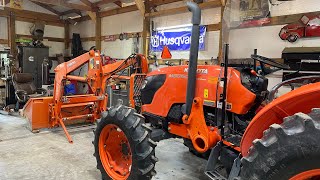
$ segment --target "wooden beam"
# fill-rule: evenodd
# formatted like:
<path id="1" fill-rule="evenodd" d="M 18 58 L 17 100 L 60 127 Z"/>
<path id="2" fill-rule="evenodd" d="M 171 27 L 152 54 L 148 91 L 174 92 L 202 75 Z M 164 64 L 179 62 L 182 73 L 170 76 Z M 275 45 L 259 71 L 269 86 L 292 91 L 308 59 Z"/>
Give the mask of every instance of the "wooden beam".
<path id="1" fill-rule="evenodd" d="M 143 44 L 143 53 L 147 58 L 149 55 L 149 51 L 150 35 L 150 18 L 148 17 L 144 17 L 143 24 L 142 38 Z M 150 0 L 145 0 L 144 5 L 145 8 L 145 12 L 150 13 Z M 143 13 L 142 15 L 143 17 L 145 13 Z M 140 12 L 142 13 L 141 10 Z"/>
<path id="2" fill-rule="evenodd" d="M 8 42 L 8 39 L 0 39 L 0 44 L 8 44 L 9 40 Z"/>
<path id="3" fill-rule="evenodd" d="M 2 12 L 9 15 L 11 11 L 12 12 L 18 17 L 22 17 L 32 19 L 36 19 L 46 21 L 55 21 L 60 20 L 62 22 L 59 17 L 60 16 L 54 15 L 43 13 L 36 12 L 34 11 L 22 10 L 11 8 L 5 7 L 4 10 L 0 10 L 0 12 L 3 11 L 5 12 Z"/>
<path id="4" fill-rule="evenodd" d="M 132 6 L 121 7 L 123 8 L 118 8 L 106 11 L 104 11 L 100 12 L 100 16 L 103 17 L 111 16 L 113 15 L 125 13 L 135 11 L 139 10 L 138 9 L 136 5 L 130 5 Z M 167 4 L 180 1 L 182 0 L 155 0 L 151 2 L 150 3 L 151 6 L 158 5 L 156 6 L 160 5 Z M 93 4 L 98 6 L 114 2 L 118 0 L 103 0 Z M 88 16 L 82 16 L 84 17 L 73 19 L 79 22 L 84 21 L 90 20 L 90 17 Z"/>
<path id="5" fill-rule="evenodd" d="M 59 20 L 60 21 L 46 21 L 42 20 L 40 21 L 45 22 L 46 25 L 50 25 L 55 26 L 64 27 L 64 23 L 63 22 Z M 36 23 L 34 22 L 41 20 L 39 19 L 35 19 L 37 18 L 33 19 L 21 17 L 16 17 L 16 21 L 20 21 L 25 22 Z"/>
<path id="6" fill-rule="evenodd" d="M 49 25 L 60 26 L 64 26 L 64 22 L 58 17 L 60 16 L 48 14 L 25 10 L 12 9 L 12 8 L 5 7 L 4 10 L 0 10 L 0 16 L 5 17 L 9 17 L 9 16 L 11 12 L 14 13 L 17 21 L 35 22 L 36 21 L 43 21 L 47 24 Z"/>
<path id="7" fill-rule="evenodd" d="M 118 0 L 104 0 L 94 3 L 94 5 L 99 6 L 107 4 L 116 2 Z"/>
<path id="8" fill-rule="evenodd" d="M 145 13 L 145 6 L 143 0 L 134 0 L 136 4 L 136 5 L 140 12 L 143 17 Z"/>
<path id="9" fill-rule="evenodd" d="M 15 39 L 16 33 L 15 20 L 16 22 L 15 17 L 15 13 L 13 12 L 11 12 L 9 18 L 9 38 L 10 50 L 10 54 L 14 56 L 12 57 L 16 57 L 16 44 Z"/>
<path id="10" fill-rule="evenodd" d="M 221 28 L 221 23 L 216 23 L 218 24 L 213 24 L 205 25 L 207 29 L 207 31 L 219 31 Z"/>
<path id="11" fill-rule="evenodd" d="M 93 4 L 94 3 L 92 3 L 88 0 L 80 0 L 81 2 L 87 6 L 92 8 Z"/>
<path id="12" fill-rule="evenodd" d="M 82 43 L 83 42 L 90 41 L 95 41 L 96 39 L 96 37 L 85 37 L 81 38 Z"/>
<path id="13" fill-rule="evenodd" d="M 186 6 L 183 7 L 175 8 L 163 10 L 157 12 L 147 13 L 144 15 L 147 17 L 153 17 L 169 15 L 175 14 L 188 12 L 188 10 Z M 222 6 L 221 5 L 221 0 L 214 0 L 216 1 L 211 1 L 198 4 L 201 9 L 213 8 Z"/>
<path id="14" fill-rule="evenodd" d="M 95 41 L 96 49 L 100 50 L 101 52 L 101 17 L 98 15 L 96 19 L 95 30 Z"/>
<path id="15" fill-rule="evenodd" d="M 216 31 L 220 30 L 220 23 L 216 24 L 214 24 L 204 25 L 207 27 L 207 31 Z M 135 32 L 129 33 L 127 34 L 128 38 L 130 38 L 135 37 L 137 33 L 139 33 L 140 38 L 141 37 L 145 36 L 143 34 L 143 30 L 142 32 Z M 85 37 L 81 38 L 82 43 L 83 42 L 90 41 L 95 41 L 96 39 L 96 37 Z M 147 33 L 145 37 L 149 39 L 150 37 L 150 33 Z M 121 34 L 113 34 L 114 37 L 115 35 L 117 39 L 119 39 L 119 35 Z M 101 36 L 101 41 L 103 41 L 105 37 L 106 36 Z M 149 27 L 146 24 L 145 28 Z M 148 29 L 147 31 L 149 31 Z"/>
<path id="16" fill-rule="evenodd" d="M 226 36 L 229 36 L 229 32 L 225 31 L 227 32 L 224 32 L 225 33 L 224 35 L 223 32 L 224 31 L 220 31 L 219 36 L 219 46 L 218 61 L 219 65 L 222 62 L 223 58 L 223 50 L 224 46 L 223 43 L 224 43 L 223 39 L 223 35 Z M 221 11 L 220 22 L 223 22 L 223 18 L 225 6 L 223 6 L 222 6 L 221 7 Z M 220 23 L 220 29 L 222 29 L 222 23 Z M 224 1 L 224 0 L 221 0 L 222 3 L 222 5 L 223 5 L 223 3 L 222 1 Z"/>
<path id="17" fill-rule="evenodd" d="M 56 14 L 60 16 L 60 12 L 56 10 L 50 6 L 49 5 L 38 2 L 32 2 L 39 6 L 47 10 Z"/>
<path id="18" fill-rule="evenodd" d="M 87 13 L 91 19 L 91 21 L 92 19 L 95 23 L 97 19 L 97 13 L 95 12 L 87 11 Z"/>
<path id="19" fill-rule="evenodd" d="M 33 2 L 40 2 L 46 4 L 59 6 L 66 7 L 73 9 L 77 9 L 87 11 L 91 11 L 92 8 L 87 6 L 78 4 L 68 3 L 64 1 L 48 0 L 30 0 Z"/>
<path id="20" fill-rule="evenodd" d="M 98 5 L 97 7 L 94 3 L 92 3 L 88 0 L 79 0 L 87 6 L 90 7 L 92 11 L 97 12 L 99 11 Z"/>
<path id="21" fill-rule="evenodd" d="M 112 3 L 116 4 L 118 7 L 123 7 L 123 3 L 119 0 Z"/>
<path id="22" fill-rule="evenodd" d="M 10 13 L 10 11 L 7 11 L 5 8 L 4 10 L 0 10 L 0 16 L 3 17 L 9 17 Z"/>
<path id="23" fill-rule="evenodd" d="M 150 2 L 150 6 L 157 6 L 176 2 L 180 2 L 183 0 L 153 0 L 151 1 Z"/>
<path id="24" fill-rule="evenodd" d="M 104 17 L 109 16 L 120 14 L 134 11 L 137 11 L 138 9 L 136 5 L 130 5 L 132 6 L 127 6 L 122 8 L 118 8 L 111 10 L 100 12 L 100 17 Z"/>
<path id="25" fill-rule="evenodd" d="M 72 9 L 70 10 L 68 10 L 60 13 L 60 16 L 62 16 L 74 13 L 79 15 L 82 16 L 81 11 L 80 10 Z"/>
<path id="26" fill-rule="evenodd" d="M 64 38 L 47 37 L 43 37 L 43 39 L 47 39 L 48 41 L 57 42 L 65 42 Z M 14 39 L 20 39 L 18 38 L 28 39 L 32 39 L 32 36 L 31 35 L 17 34 L 16 35 Z"/>
<path id="27" fill-rule="evenodd" d="M 64 39 L 65 49 L 69 49 L 69 45 L 70 41 L 69 38 L 70 40 L 69 32 L 70 34 L 70 27 L 69 23 L 65 22 L 64 27 L 64 36 L 65 38 Z"/>

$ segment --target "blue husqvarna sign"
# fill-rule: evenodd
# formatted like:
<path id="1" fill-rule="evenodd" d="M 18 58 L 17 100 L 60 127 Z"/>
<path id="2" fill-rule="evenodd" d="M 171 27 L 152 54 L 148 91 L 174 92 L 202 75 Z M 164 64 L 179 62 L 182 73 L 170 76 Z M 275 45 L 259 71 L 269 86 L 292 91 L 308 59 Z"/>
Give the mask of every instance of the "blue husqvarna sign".
<path id="1" fill-rule="evenodd" d="M 154 51 L 162 51 L 163 47 L 164 46 L 168 46 L 169 50 L 174 51 L 186 51 L 190 49 L 192 26 L 188 27 L 172 29 L 157 31 L 152 33 L 151 42 L 151 50 Z M 200 26 L 199 51 L 200 50 L 205 50 L 205 44 L 204 40 L 206 32 L 206 27 L 204 26 Z"/>

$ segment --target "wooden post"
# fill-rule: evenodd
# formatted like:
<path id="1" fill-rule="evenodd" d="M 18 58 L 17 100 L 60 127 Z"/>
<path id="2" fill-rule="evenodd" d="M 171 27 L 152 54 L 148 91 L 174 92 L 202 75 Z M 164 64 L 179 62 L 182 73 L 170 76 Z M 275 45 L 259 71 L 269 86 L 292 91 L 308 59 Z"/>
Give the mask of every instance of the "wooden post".
<path id="1" fill-rule="evenodd" d="M 101 18 L 99 13 L 97 13 L 96 16 L 96 27 L 95 25 L 96 29 L 95 34 L 96 35 L 95 40 L 96 49 L 101 51 L 101 39 L 102 41 L 101 36 Z"/>
<path id="2" fill-rule="evenodd" d="M 7 39 L 7 44 L 9 48 L 11 46 L 10 35 L 10 18 L 8 15 L 7 20 L 7 36 L 8 34 Z"/>
<path id="3" fill-rule="evenodd" d="M 143 53 L 147 58 L 149 54 L 150 35 L 151 37 L 150 32 L 150 19 L 149 17 L 145 17 L 143 23 L 143 30 L 142 34 L 143 42 Z"/>
<path id="4" fill-rule="evenodd" d="M 65 49 L 69 49 L 70 38 L 69 31 L 69 24 L 66 20 L 64 26 L 64 37 Z"/>
<path id="5" fill-rule="evenodd" d="M 143 43 L 143 55 L 144 53 L 145 57 L 148 57 L 149 53 L 149 47 L 151 34 L 150 33 L 150 17 L 148 17 L 144 16 L 143 25 L 142 39 Z M 143 3 L 145 3 L 145 13 L 149 13 L 150 11 L 150 3 L 149 5 L 150 1 L 148 0 L 147 0 Z"/>
<path id="6" fill-rule="evenodd" d="M 10 49 L 10 53 L 14 58 L 16 55 L 16 41 L 15 43 L 16 37 L 15 20 L 15 16 L 14 12 L 10 12 L 9 19 L 9 37 Z"/>
<path id="7" fill-rule="evenodd" d="M 224 7 L 222 4 L 221 9 L 221 15 L 220 24 L 220 28 L 219 43 L 219 48 L 218 61 L 219 65 L 222 61 L 223 57 L 223 42 L 224 44 L 223 39 L 223 27 L 222 29 L 223 17 L 225 5 Z"/>

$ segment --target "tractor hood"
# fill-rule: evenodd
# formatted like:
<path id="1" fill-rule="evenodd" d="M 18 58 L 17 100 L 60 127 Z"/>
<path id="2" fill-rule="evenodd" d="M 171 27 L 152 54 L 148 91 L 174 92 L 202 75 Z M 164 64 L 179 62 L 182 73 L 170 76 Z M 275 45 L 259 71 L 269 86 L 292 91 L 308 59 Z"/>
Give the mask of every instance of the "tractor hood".
<path id="1" fill-rule="evenodd" d="M 156 75 L 165 74 L 170 77 L 171 76 L 177 74 L 183 74 L 187 76 L 188 74 L 188 66 L 186 65 L 182 65 L 180 66 L 172 66 L 168 67 L 160 68 L 149 73 L 148 73 L 147 77 Z M 197 75 L 201 75 L 200 74 L 204 75 L 209 74 L 209 71 L 220 71 L 221 69 L 221 67 L 219 66 L 214 66 L 200 65 L 198 66 L 197 67 Z"/>

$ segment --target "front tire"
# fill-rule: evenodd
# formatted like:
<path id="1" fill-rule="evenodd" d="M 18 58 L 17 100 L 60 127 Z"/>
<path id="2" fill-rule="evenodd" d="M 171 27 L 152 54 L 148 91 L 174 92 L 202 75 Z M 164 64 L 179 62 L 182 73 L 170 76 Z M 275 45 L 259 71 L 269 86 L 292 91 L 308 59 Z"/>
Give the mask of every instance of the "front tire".
<path id="1" fill-rule="evenodd" d="M 157 160 L 155 156 L 155 151 L 156 143 L 151 140 L 148 127 L 144 125 L 144 117 L 141 115 L 136 113 L 134 109 L 123 106 L 119 106 L 115 108 L 110 108 L 109 112 L 103 112 L 101 120 L 97 125 L 97 128 L 95 132 L 95 137 L 93 142 L 95 150 L 94 156 L 95 155 L 97 162 L 97 167 L 101 172 L 103 180 L 111 179 L 122 180 L 126 179 L 133 180 L 149 180 L 156 174 L 155 170 L 155 164 Z"/>
<path id="2" fill-rule="evenodd" d="M 313 109 L 311 113 L 309 114 L 298 113 L 292 116 L 285 118 L 283 123 L 281 125 L 277 124 L 271 125 L 269 129 L 265 131 L 262 139 L 256 139 L 253 143 L 253 145 L 250 149 L 247 157 L 241 158 L 242 166 L 240 175 L 241 179 L 250 180 L 284 180 L 293 179 L 299 176 L 299 180 L 308 179 L 309 172 L 314 172 L 313 177 L 320 178 L 320 119 L 320 109 Z"/>
<path id="3" fill-rule="evenodd" d="M 298 37 L 298 35 L 294 34 L 292 34 L 288 36 L 287 40 L 292 43 L 297 41 Z"/>

